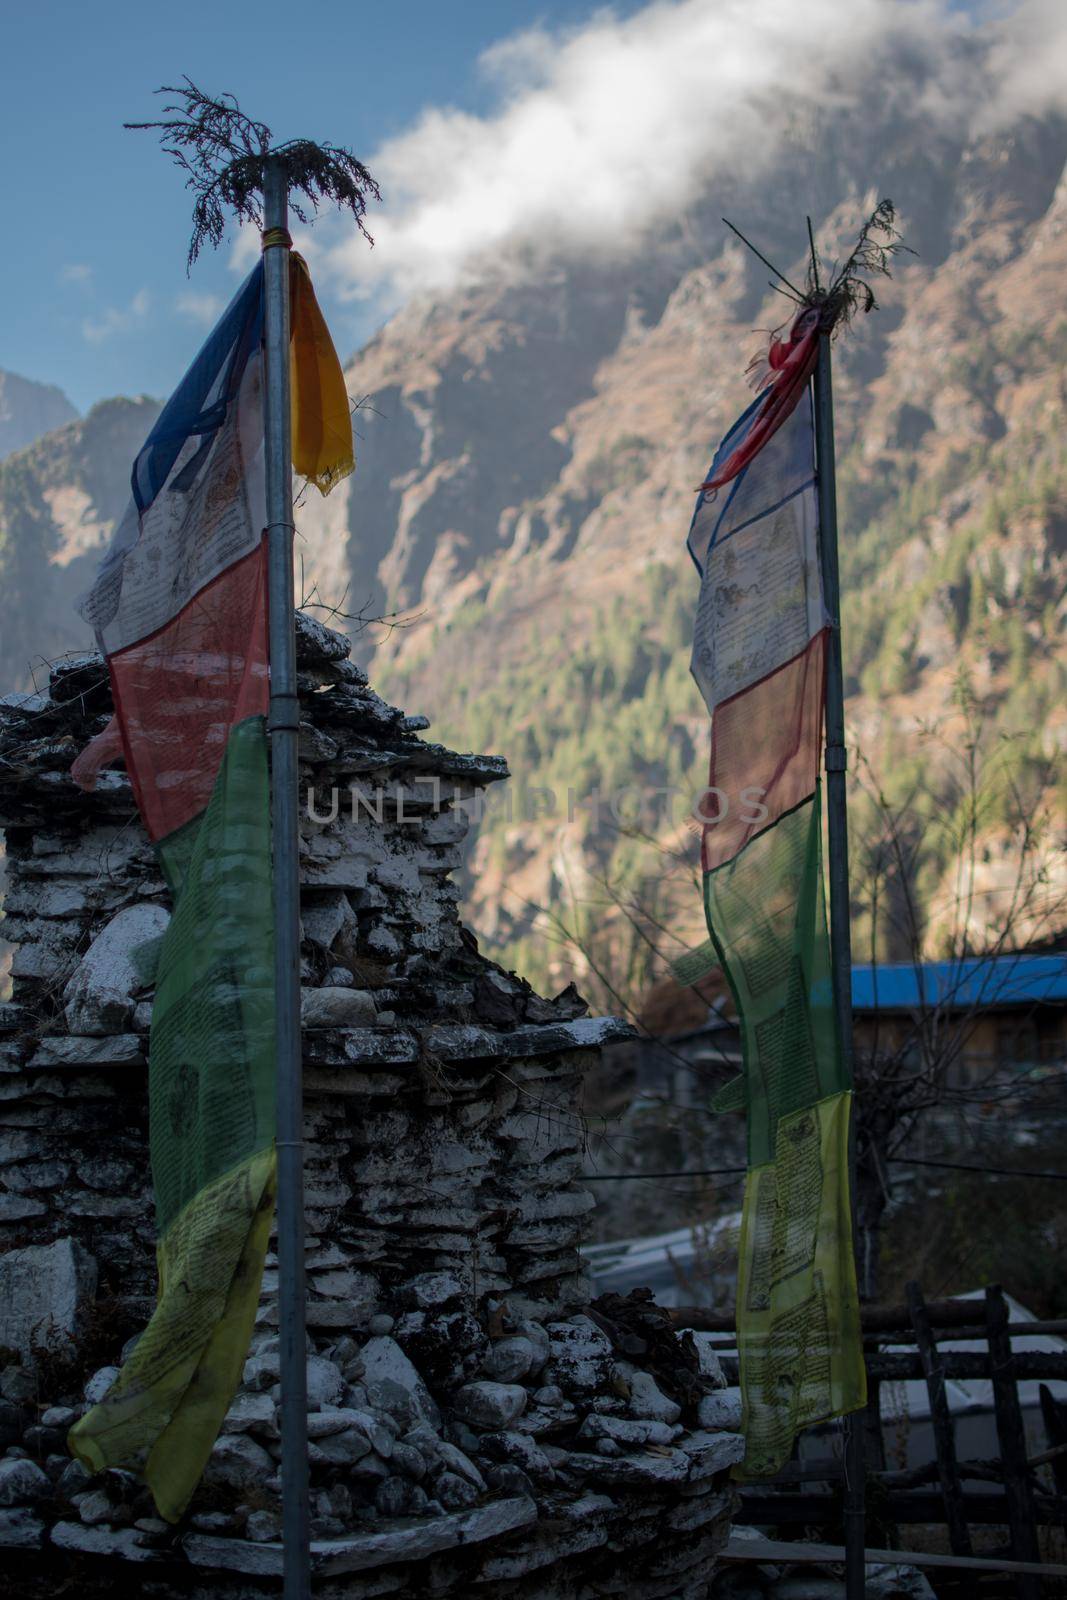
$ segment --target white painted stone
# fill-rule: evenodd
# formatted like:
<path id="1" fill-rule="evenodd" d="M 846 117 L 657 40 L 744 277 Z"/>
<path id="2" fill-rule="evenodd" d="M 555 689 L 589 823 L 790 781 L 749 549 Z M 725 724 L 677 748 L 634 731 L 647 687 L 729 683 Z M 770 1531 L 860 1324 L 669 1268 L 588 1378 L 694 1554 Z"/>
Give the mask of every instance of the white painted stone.
<path id="1" fill-rule="evenodd" d="M 366 1442 L 366 1448 L 358 1452 L 361 1457 L 372 1447 L 385 1457 L 391 1456 L 394 1438 L 373 1413 L 354 1407 L 339 1407 L 308 1416 L 308 1438 L 318 1441 L 336 1435 L 352 1431 L 360 1433 Z"/>
<path id="2" fill-rule="evenodd" d="M 529 1375 L 537 1359 L 537 1352 L 532 1342 L 523 1336 L 517 1335 L 493 1342 L 482 1363 L 481 1371 L 487 1378 L 506 1384 L 518 1382 Z"/>
<path id="3" fill-rule="evenodd" d="M 47 1428 L 58 1428 L 66 1430 L 70 1428 L 78 1418 L 79 1412 L 76 1408 L 68 1406 L 54 1406 L 46 1409 L 40 1416 L 40 1426 Z"/>
<path id="4" fill-rule="evenodd" d="M 140 947 L 162 936 L 170 922 L 170 913 L 160 905 L 142 903 L 120 911 L 93 940 L 64 990 L 65 1013 L 71 1032 L 75 1034 L 102 1035 L 123 1030 L 130 1019 L 136 993 L 147 985 L 134 959 Z"/>
<path id="5" fill-rule="evenodd" d="M 347 987 L 325 987 L 301 989 L 301 1019 L 303 1026 L 310 1029 L 359 1027 L 372 1026 L 377 1018 L 377 1008 L 372 995 L 368 991 Z"/>
<path id="6" fill-rule="evenodd" d="M 344 1379 L 338 1367 L 325 1358 L 317 1355 L 309 1355 L 307 1362 L 307 1392 L 309 1409 L 316 1410 L 324 1406 L 334 1404 L 339 1400 L 344 1386 Z"/>
<path id="7" fill-rule="evenodd" d="M 726 1379 L 714 1341 L 722 1337 L 700 1330 L 680 1330 L 677 1335 L 680 1340 L 684 1335 L 692 1339 L 699 1361 L 699 1370 L 701 1375 L 711 1380 L 720 1388 L 726 1387 Z"/>
<path id="8" fill-rule="evenodd" d="M 65 977 L 72 963 L 72 959 L 69 948 L 41 941 L 32 943 L 20 942 L 15 950 L 10 971 L 12 977 L 51 982 Z M 42 930 L 51 925 L 41 923 Z"/>
<path id="9" fill-rule="evenodd" d="M 4 693 L 0 698 L 0 707 L 16 710 L 27 715 L 33 715 L 51 710 L 51 700 L 49 694 L 34 692 L 16 692 Z"/>
<path id="10" fill-rule="evenodd" d="M 379 1302 L 381 1295 L 380 1284 L 373 1275 L 340 1265 L 337 1269 L 317 1272 L 309 1271 L 309 1285 L 315 1292 L 343 1302 L 349 1310 L 349 1325 L 359 1322 L 360 1318 Z M 309 1260 L 308 1264 L 309 1270 L 312 1264 Z"/>
<path id="11" fill-rule="evenodd" d="M 592 1413 L 584 1419 L 578 1438 L 592 1440 L 610 1439 L 624 1446 L 640 1448 L 647 1445 L 670 1446 L 682 1429 L 657 1420 L 634 1420 Z"/>
<path id="12" fill-rule="evenodd" d="M 627 1375 L 631 1390 L 630 1399 L 630 1409 L 635 1417 L 676 1424 L 681 1415 L 681 1407 L 664 1395 L 651 1375 L 641 1370 L 635 1370 Z"/>
<path id="13" fill-rule="evenodd" d="M 318 897 L 301 907 L 302 932 L 306 938 L 323 949 L 330 949 L 343 929 L 347 927 L 354 930 L 357 924 L 357 918 L 347 897 L 341 889 Z"/>
<path id="14" fill-rule="evenodd" d="M 149 1562 L 161 1560 L 161 1554 L 142 1542 L 142 1534 L 133 1527 L 115 1530 L 100 1526 L 89 1527 L 79 1522 L 58 1522 L 51 1531 L 51 1543 L 59 1549 L 75 1551 L 85 1554 L 119 1557 L 126 1561 Z"/>
<path id="15" fill-rule="evenodd" d="M 95 1259 L 72 1238 L 64 1238 L 46 1246 L 30 1246 L 0 1255 L 0 1346 L 19 1351 L 25 1361 L 32 1361 L 33 1332 L 44 1338 L 46 1327 L 53 1341 L 76 1336 L 96 1295 L 97 1267 Z"/>
<path id="16" fill-rule="evenodd" d="M 554 1507 L 550 1529 L 536 1528 L 519 1542 L 511 1541 L 500 1554 L 490 1555 L 481 1568 L 478 1583 L 499 1583 L 507 1580 L 525 1577 L 528 1573 L 569 1560 L 606 1544 L 611 1531 L 611 1519 L 618 1514 L 614 1502 L 604 1495 L 586 1494 L 576 1501 Z M 551 1595 L 555 1586 L 546 1581 L 545 1593 Z"/>
<path id="17" fill-rule="evenodd" d="M 422 827 L 422 836 L 427 844 L 444 846 L 461 842 L 469 831 L 470 820 L 464 811 L 451 809 L 439 812 L 425 820 Z"/>
<path id="18" fill-rule="evenodd" d="M 446 1272 L 429 1272 L 420 1274 L 406 1281 L 402 1287 L 403 1300 L 420 1310 L 437 1309 L 464 1298 L 466 1293 L 464 1285 L 455 1274 Z"/>
<path id="19" fill-rule="evenodd" d="M 23 1194 L 33 1190 L 54 1190 L 61 1186 L 69 1174 L 70 1168 L 67 1163 L 58 1161 L 31 1162 L 4 1171 L 3 1181 L 8 1188 L 18 1194 Z"/>
<path id="20" fill-rule="evenodd" d="M 498 1538 L 536 1522 L 538 1512 L 533 1502 L 521 1496 L 497 1501 L 461 1513 L 367 1526 L 367 1531 L 350 1538 L 311 1541 L 312 1574 L 325 1577 L 425 1559 L 440 1552 Z M 238 1572 L 251 1577 L 279 1577 L 282 1572 L 282 1546 L 192 1533 L 184 1539 L 185 1551 L 192 1565 Z"/>
<path id="21" fill-rule="evenodd" d="M 218 1485 L 241 1493 L 261 1488 L 265 1479 L 272 1475 L 274 1468 L 271 1458 L 265 1449 L 246 1434 L 224 1434 L 217 1439 L 205 1469 L 203 1481 L 207 1487 Z"/>
<path id="22" fill-rule="evenodd" d="M 483 1493 L 486 1488 L 485 1480 L 478 1468 L 465 1453 L 450 1441 L 439 1440 L 439 1459 L 448 1469 L 465 1477 Z"/>
<path id="23" fill-rule="evenodd" d="M 395 934 L 388 928 L 383 925 L 379 925 L 372 930 L 367 939 L 368 946 L 377 955 L 388 960 L 401 955 L 401 945 Z"/>
<path id="24" fill-rule="evenodd" d="M 601 1391 L 604 1387 L 612 1351 L 611 1343 L 604 1333 L 588 1318 L 580 1317 L 568 1322 L 550 1322 L 546 1330 L 550 1343 L 550 1358 L 546 1376 L 551 1384 L 560 1386 L 568 1393 L 585 1396 Z"/>
<path id="25" fill-rule="evenodd" d="M 102 1489 L 97 1489 L 78 1496 L 78 1515 L 83 1524 L 91 1526 L 110 1521 L 112 1512 L 112 1504 L 107 1494 Z"/>
<path id="26" fill-rule="evenodd" d="M 550 1357 L 550 1341 L 545 1327 L 539 1322 L 525 1317 L 517 1326 L 518 1335 L 528 1340 L 534 1348 L 535 1356 L 530 1373 L 539 1373 Z"/>
<path id="27" fill-rule="evenodd" d="M 112 1034 L 99 1036 L 53 1035 L 42 1039 L 29 1064 L 35 1070 L 50 1068 L 106 1068 L 118 1066 L 145 1066 L 143 1038 L 136 1034 Z"/>
<path id="28" fill-rule="evenodd" d="M 417 894 L 420 889 L 418 867 L 413 861 L 402 858 L 393 858 L 376 866 L 371 873 L 372 879 L 384 889 L 395 892 Z"/>
<path id="29" fill-rule="evenodd" d="M 548 1456 L 533 1438 L 515 1431 L 506 1430 L 486 1437 L 483 1441 L 483 1453 L 496 1461 L 506 1462 L 519 1467 L 533 1479 L 551 1479 L 553 1475 L 553 1466 Z"/>
<path id="30" fill-rule="evenodd" d="M 655 1454 L 625 1454 L 611 1459 L 597 1454 L 569 1453 L 568 1469 L 585 1473 L 599 1481 L 618 1488 L 665 1487 L 685 1481 L 690 1472 L 690 1460 L 682 1449 L 671 1449 Z"/>
<path id="31" fill-rule="evenodd" d="M 505 1428 L 525 1410 L 528 1398 L 527 1391 L 519 1385 L 485 1381 L 477 1381 L 463 1385 L 453 1397 L 453 1406 L 456 1414 L 476 1427 L 495 1430 Z"/>
<path id="32" fill-rule="evenodd" d="M 120 1370 L 117 1366 L 109 1365 L 100 1369 L 88 1380 L 83 1391 L 85 1400 L 88 1405 L 93 1405 L 98 1403 L 106 1397 L 119 1375 Z"/>
<path id="33" fill-rule="evenodd" d="M 745 1453 L 745 1439 L 737 1432 L 712 1432 L 696 1431 L 679 1438 L 679 1447 L 690 1459 L 690 1479 L 695 1480 L 723 1471 L 741 1461 Z"/>
<path id="34" fill-rule="evenodd" d="M 364 1372 L 362 1381 L 373 1404 L 397 1415 L 398 1420 L 411 1427 L 425 1421 L 436 1429 L 441 1420 L 439 1409 L 415 1368 L 396 1342 L 388 1336 L 370 1338 L 363 1350 Z"/>
<path id="35" fill-rule="evenodd" d="M 436 1479 L 433 1486 L 434 1496 L 447 1511 L 458 1511 L 474 1505 L 478 1498 L 478 1491 L 466 1478 L 445 1469 Z"/>
<path id="36" fill-rule="evenodd" d="M 257 1393 L 239 1392 L 230 1408 L 222 1424 L 222 1433 L 233 1434 L 252 1431 L 273 1438 L 279 1437 L 275 1406 L 269 1394 L 261 1392 Z"/>
<path id="37" fill-rule="evenodd" d="M 13 1507 L 0 1511 L 0 1549 L 34 1549 L 42 1546 L 46 1524 L 27 1507 Z"/>
<path id="38" fill-rule="evenodd" d="M 348 1466 L 360 1461 L 371 1453 L 372 1446 L 365 1432 L 358 1428 L 348 1427 L 310 1441 L 308 1447 L 308 1457 L 312 1464 L 342 1466 Z"/>
<path id="39" fill-rule="evenodd" d="M 697 1416 L 701 1428 L 711 1430 L 718 1429 L 733 1431 L 740 1428 L 742 1419 L 742 1401 L 740 1388 L 733 1387 L 722 1389 L 703 1397 L 699 1402 Z"/>
<path id="40" fill-rule="evenodd" d="M 29 1505 L 51 1496 L 51 1482 L 44 1472 L 32 1461 L 26 1458 L 6 1457 L 0 1460 L 0 1508 Z"/>
<path id="41" fill-rule="evenodd" d="M 332 987 L 355 987 L 354 974 L 350 968 L 339 965 L 330 968 L 326 975 L 325 986 Z"/>

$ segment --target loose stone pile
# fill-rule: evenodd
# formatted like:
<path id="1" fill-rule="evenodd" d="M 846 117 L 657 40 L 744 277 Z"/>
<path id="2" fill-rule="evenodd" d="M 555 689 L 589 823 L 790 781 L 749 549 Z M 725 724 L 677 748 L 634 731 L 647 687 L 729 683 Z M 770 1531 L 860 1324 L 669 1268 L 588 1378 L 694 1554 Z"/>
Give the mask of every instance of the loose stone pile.
<path id="1" fill-rule="evenodd" d="M 592 1199 L 578 1184 L 584 1142 L 578 1087 L 600 1044 L 627 1031 L 613 1019 L 590 1019 L 573 989 L 549 1002 L 485 959 L 458 919 L 452 873 L 481 790 L 507 774 L 501 759 L 456 754 L 418 737 L 425 725 L 374 695 L 340 635 L 299 618 L 302 780 L 313 797 L 302 818 L 303 1009 L 307 1156 L 309 1441 L 316 1592 L 350 1596 L 466 1593 L 474 1584 L 493 1596 L 704 1596 L 733 1508 L 726 1474 L 741 1453 L 736 1400 L 700 1334 L 676 1335 L 649 1300 L 590 1302 L 578 1248 Z M 96 657 L 56 665 L 46 693 L 0 701 L 0 824 L 6 831 L 9 885 L 3 934 L 16 943 L 13 1000 L 0 1009 L 0 1452 L 0 1539 L 43 1595 L 68 1557 L 102 1587 L 137 1562 L 137 1589 L 203 1594 L 275 1588 L 280 1565 L 276 1261 L 269 1257 L 257 1326 L 242 1382 L 186 1521 L 177 1530 L 160 1523 L 136 1477 L 115 1470 L 91 1479 L 64 1451 L 70 1423 L 112 1383 L 124 1348 L 149 1316 L 154 1289 L 154 1234 L 147 1157 L 146 1051 L 152 989 L 144 952 L 168 924 L 167 895 L 122 771 L 105 772 L 91 797 L 68 779 L 70 761 L 111 712 L 106 675 Z"/>

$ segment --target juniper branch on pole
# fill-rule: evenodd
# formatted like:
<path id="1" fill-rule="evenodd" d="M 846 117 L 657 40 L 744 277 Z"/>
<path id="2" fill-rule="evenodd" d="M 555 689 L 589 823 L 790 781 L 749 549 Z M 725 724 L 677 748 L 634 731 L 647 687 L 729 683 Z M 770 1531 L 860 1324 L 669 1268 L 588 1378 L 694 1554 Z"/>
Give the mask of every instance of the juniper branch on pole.
<path id="1" fill-rule="evenodd" d="M 834 331 L 849 324 L 858 312 L 867 313 L 878 308 L 878 302 L 868 277 L 891 277 L 894 258 L 901 253 L 916 254 L 904 243 L 896 225 L 896 209 L 891 199 L 883 198 L 862 226 L 854 248 L 826 290 L 820 289 L 814 241 L 808 229 L 811 242 L 811 260 L 808 273 L 807 296 L 809 303 L 823 305 L 827 319 Z"/>
<path id="2" fill-rule="evenodd" d="M 228 209 L 238 221 L 262 227 L 262 192 L 268 160 L 284 162 L 291 211 L 304 226 L 323 199 L 351 213 L 362 235 L 373 245 L 364 221 L 368 200 L 381 200 L 380 188 L 368 170 L 348 149 L 299 138 L 273 147 L 270 127 L 243 114 L 235 97 L 227 93 L 213 99 L 185 76 L 182 86 L 162 86 L 156 93 L 176 97 L 163 106 L 164 116 L 158 120 L 124 123 L 127 129 L 159 131 L 162 146 L 186 175 L 186 185 L 195 195 L 187 268 L 192 266 L 206 242 L 217 248 L 226 233 Z M 304 207 L 296 196 L 304 196 Z"/>

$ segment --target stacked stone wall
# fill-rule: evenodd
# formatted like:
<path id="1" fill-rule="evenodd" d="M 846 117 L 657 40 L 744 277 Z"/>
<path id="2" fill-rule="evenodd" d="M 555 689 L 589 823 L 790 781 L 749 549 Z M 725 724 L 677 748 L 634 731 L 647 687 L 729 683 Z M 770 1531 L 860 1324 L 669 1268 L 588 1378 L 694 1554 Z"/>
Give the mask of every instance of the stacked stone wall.
<path id="1" fill-rule="evenodd" d="M 309 1427 L 316 1592 L 340 1595 L 646 1596 L 704 1596 L 730 1520 L 729 1468 L 741 1452 L 734 1403 L 705 1339 L 675 1336 L 664 1313 L 644 1301 L 609 1312 L 591 1305 L 581 1249 L 593 1200 L 581 1182 L 585 1142 L 580 1085 L 602 1044 L 629 1031 L 613 1019 L 590 1018 L 573 989 L 549 1001 L 484 958 L 458 918 L 454 873 L 482 790 L 507 774 L 500 759 L 454 754 L 421 738 L 425 726 L 376 697 L 339 636 L 302 617 L 298 633 L 302 704 L 302 996 L 305 1086 Z M 161 1594 L 271 1591 L 281 1570 L 276 1261 L 270 1255 L 245 1375 L 188 1516 L 178 1529 L 161 1524 L 136 1474 L 113 1470 L 91 1479 L 64 1449 L 70 1423 L 105 1392 L 152 1307 L 155 1279 L 146 1075 L 154 945 L 168 923 L 168 896 L 121 770 L 106 771 L 89 797 L 71 784 L 69 762 L 111 711 L 101 663 L 84 657 L 53 668 L 47 693 L 0 702 L 0 815 L 9 857 L 5 933 L 15 945 L 12 998 L 0 1006 L 0 1446 L 0 1532 L 28 1593 L 78 1566 L 87 1594 L 105 1583 Z"/>

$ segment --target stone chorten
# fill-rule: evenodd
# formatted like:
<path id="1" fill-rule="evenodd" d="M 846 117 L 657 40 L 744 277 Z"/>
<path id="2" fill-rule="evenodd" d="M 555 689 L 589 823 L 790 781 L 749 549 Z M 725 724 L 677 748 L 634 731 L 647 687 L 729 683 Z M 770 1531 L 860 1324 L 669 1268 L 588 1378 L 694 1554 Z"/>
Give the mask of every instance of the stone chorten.
<path id="1" fill-rule="evenodd" d="M 315 804 L 302 818 L 303 1002 L 307 1159 L 309 1428 L 316 1593 L 333 1597 L 483 1595 L 495 1600 L 705 1596 L 734 1503 L 727 1472 L 742 1453 L 732 1398 L 703 1335 L 677 1335 L 650 1299 L 590 1301 L 579 1248 L 592 1197 L 582 1186 L 581 1081 L 602 1043 L 628 1030 L 614 1019 L 589 1018 L 573 989 L 548 1002 L 485 958 L 459 920 L 453 874 L 478 794 L 508 774 L 502 759 L 457 754 L 417 736 L 428 724 L 387 705 L 371 690 L 342 637 L 301 615 L 302 776 Z M 90 797 L 69 780 L 70 761 L 111 713 L 106 671 L 95 656 L 54 666 L 46 692 L 0 701 L 0 819 L 8 849 L 5 937 L 15 945 L 12 1000 L 0 1006 L 0 1540 L 18 1593 L 47 1596 L 75 1569 L 81 1594 L 274 1594 L 280 1575 L 275 1275 L 270 1257 L 244 1380 L 184 1524 L 167 1528 L 133 1474 L 111 1471 L 92 1479 L 64 1453 L 68 1426 L 112 1381 L 124 1347 L 148 1318 L 155 1287 L 153 1208 L 148 1168 L 145 1055 L 152 998 L 131 952 L 167 925 L 167 894 L 122 771 L 107 771 Z"/>

